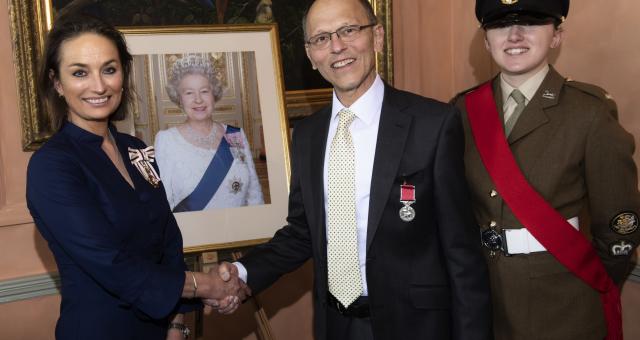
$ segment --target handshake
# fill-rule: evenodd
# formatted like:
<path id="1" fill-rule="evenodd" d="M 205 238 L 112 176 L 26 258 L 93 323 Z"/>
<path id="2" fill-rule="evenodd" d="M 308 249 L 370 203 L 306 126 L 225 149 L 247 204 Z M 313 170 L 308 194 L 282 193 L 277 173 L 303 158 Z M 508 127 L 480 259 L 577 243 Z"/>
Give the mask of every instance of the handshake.
<path id="1" fill-rule="evenodd" d="M 222 314 L 231 314 L 238 308 L 241 302 L 251 295 L 251 291 L 244 281 L 239 278 L 239 274 L 236 266 L 228 262 L 224 262 L 218 265 L 214 265 L 208 273 L 196 272 L 187 272 L 183 292 L 183 297 L 188 298 L 201 298 L 204 304 L 216 310 Z"/>

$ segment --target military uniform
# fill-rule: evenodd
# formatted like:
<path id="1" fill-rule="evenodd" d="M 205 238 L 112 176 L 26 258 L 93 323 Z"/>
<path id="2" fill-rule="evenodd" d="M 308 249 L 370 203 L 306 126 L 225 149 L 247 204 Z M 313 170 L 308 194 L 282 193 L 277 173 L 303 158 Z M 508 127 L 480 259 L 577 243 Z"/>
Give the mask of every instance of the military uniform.
<path id="1" fill-rule="evenodd" d="M 551 68 L 534 96 L 523 111 L 508 139 L 509 146 L 527 181 L 561 214 L 568 219 L 579 216 L 582 233 L 592 240 L 598 254 L 614 282 L 621 283 L 630 268 L 630 255 L 640 238 L 637 215 L 640 210 L 640 195 L 637 189 L 637 171 L 633 160 L 634 140 L 618 123 L 615 104 L 603 90 L 595 86 L 567 80 Z M 546 251 L 508 256 L 485 249 L 490 271 L 493 300 L 495 336 L 497 340 L 560 339 L 602 340 L 606 333 L 601 301 L 597 292 L 578 278 Z M 523 228 L 496 190 L 481 160 L 470 129 L 463 93 L 454 99 L 455 105 L 462 111 L 466 142 L 465 153 L 466 174 L 471 188 L 475 216 L 482 230 L 493 227 L 498 233 L 504 228 Z M 492 81 L 497 111 L 503 116 L 499 75 Z"/>
<path id="2" fill-rule="evenodd" d="M 517 119 L 507 138 L 508 146 L 527 182 L 554 209 L 590 240 L 607 273 L 616 284 L 620 284 L 631 269 L 630 258 L 640 238 L 637 219 L 640 208 L 636 166 L 633 160 L 634 138 L 618 124 L 615 103 L 605 91 L 593 85 L 567 80 L 551 67 L 546 74 L 537 73 L 520 85 L 531 96 L 523 111 L 521 107 L 511 112 L 512 104 L 502 99 L 512 89 L 505 83 L 504 95 L 500 74 L 492 80 L 494 103 L 503 123 L 506 110 Z M 497 340 L 562 339 L 601 340 L 607 336 L 615 337 L 619 330 L 614 322 L 609 335 L 600 293 L 559 262 L 544 246 L 551 236 L 568 235 L 570 230 L 559 229 L 540 234 L 544 239 L 535 239 L 515 216 L 496 188 L 482 161 L 474 140 L 465 101 L 466 92 L 454 98 L 455 105 L 462 111 L 465 134 L 465 161 L 466 173 L 471 190 L 473 207 L 480 229 L 490 273 L 495 336 Z M 476 15 L 484 30 L 507 28 L 513 25 L 561 25 L 568 13 L 570 0 L 476 0 Z M 587 261 L 588 254 L 581 252 L 576 244 L 574 254 L 580 254 L 578 267 L 583 269 L 597 267 L 597 261 Z M 533 80 L 538 74 L 545 76 L 540 84 Z M 536 228 L 544 228 L 544 222 L 536 222 Z M 572 240 L 578 238 L 579 234 L 565 239 Z M 518 94 L 510 93 L 517 102 Z M 604 272 L 599 278 L 607 280 Z M 511 46 L 519 46 L 515 39 Z M 532 82 L 541 86 L 530 87 Z"/>

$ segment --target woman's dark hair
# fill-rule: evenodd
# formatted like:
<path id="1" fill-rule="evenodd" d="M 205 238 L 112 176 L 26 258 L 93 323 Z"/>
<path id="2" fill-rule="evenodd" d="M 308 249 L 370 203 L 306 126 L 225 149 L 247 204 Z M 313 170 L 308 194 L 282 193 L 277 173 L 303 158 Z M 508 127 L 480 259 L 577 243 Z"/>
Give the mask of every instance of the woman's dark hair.
<path id="1" fill-rule="evenodd" d="M 121 102 L 117 109 L 108 119 L 113 120 L 120 120 L 124 119 L 134 100 L 134 94 L 130 77 L 132 62 L 132 57 L 128 50 L 124 39 L 121 33 L 111 25 L 95 17 L 77 12 L 66 12 L 59 15 L 56 19 L 51 30 L 48 34 L 45 43 L 43 57 L 39 66 L 38 83 L 39 96 L 45 109 L 48 113 L 53 131 L 58 131 L 67 119 L 68 107 L 64 98 L 59 96 L 54 85 L 54 80 L 59 79 L 60 73 L 60 63 L 61 47 L 65 41 L 75 38 L 86 33 L 93 33 L 108 39 L 114 44 L 117 49 L 123 72 L 123 92 Z"/>

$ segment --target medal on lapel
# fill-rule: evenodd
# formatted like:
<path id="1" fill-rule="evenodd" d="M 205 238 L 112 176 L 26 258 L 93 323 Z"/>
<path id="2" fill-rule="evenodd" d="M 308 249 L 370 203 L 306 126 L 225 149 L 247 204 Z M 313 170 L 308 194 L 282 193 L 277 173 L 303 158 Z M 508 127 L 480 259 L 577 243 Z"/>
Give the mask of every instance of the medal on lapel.
<path id="1" fill-rule="evenodd" d="M 404 222 L 408 222 L 412 221 L 415 217 L 415 210 L 411 206 L 411 204 L 415 203 L 415 185 L 407 184 L 406 181 L 400 186 L 400 201 L 403 205 L 399 212 L 399 216 Z"/>
<path id="2" fill-rule="evenodd" d="M 155 188 L 159 188 L 160 178 L 151 163 L 155 161 L 155 152 L 153 146 L 148 146 L 147 148 L 141 149 L 136 149 L 129 147 L 128 151 L 131 163 L 133 164 L 143 177 L 148 182 Z"/>

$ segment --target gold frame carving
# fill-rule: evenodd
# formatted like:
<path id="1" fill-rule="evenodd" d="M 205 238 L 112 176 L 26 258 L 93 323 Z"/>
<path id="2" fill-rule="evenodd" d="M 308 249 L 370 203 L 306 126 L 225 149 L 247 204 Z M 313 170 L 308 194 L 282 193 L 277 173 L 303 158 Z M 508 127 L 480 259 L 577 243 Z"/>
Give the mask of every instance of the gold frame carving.
<path id="1" fill-rule="evenodd" d="M 385 35 L 384 52 L 378 55 L 376 60 L 377 64 L 377 70 L 386 81 L 390 84 L 394 84 L 393 61 L 393 47 L 392 0 L 369 0 L 373 5 L 374 10 L 379 20 L 383 25 L 385 29 Z"/>
<path id="2" fill-rule="evenodd" d="M 9 6 L 10 26 L 12 34 L 15 70 L 22 125 L 22 146 L 25 151 L 35 150 L 52 134 L 48 120 L 37 96 L 36 89 L 37 61 L 43 47 L 45 34 L 48 30 L 50 20 L 49 9 L 50 1 L 39 1 L 9 0 Z"/>
<path id="3" fill-rule="evenodd" d="M 51 24 L 51 0 L 9 0 L 10 25 L 12 34 L 14 59 L 20 111 L 22 124 L 22 146 L 25 151 L 35 151 L 52 133 L 48 120 L 35 91 L 37 87 L 36 80 L 38 59 L 42 51 L 45 35 Z M 384 52 L 377 56 L 377 70 L 387 82 L 393 84 L 393 55 L 392 0 L 369 0 L 372 4 L 379 21 L 385 26 L 386 34 Z M 286 91 L 286 106 L 289 118 L 294 119 L 303 117 L 331 102 L 331 89 L 325 89 L 313 89 L 293 91 Z"/>

